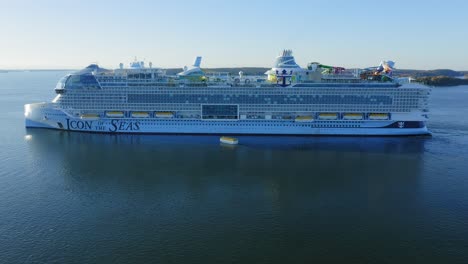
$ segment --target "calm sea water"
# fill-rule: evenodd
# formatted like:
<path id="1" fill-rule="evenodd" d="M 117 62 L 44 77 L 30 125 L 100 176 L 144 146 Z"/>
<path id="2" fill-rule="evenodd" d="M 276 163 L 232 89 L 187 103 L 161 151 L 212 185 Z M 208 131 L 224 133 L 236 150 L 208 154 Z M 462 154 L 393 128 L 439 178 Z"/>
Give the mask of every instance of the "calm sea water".
<path id="1" fill-rule="evenodd" d="M 433 90 L 430 128 L 434 137 L 384 138 L 338 137 L 239 137 L 241 145 L 234 147 L 220 147 L 218 137 L 206 136 L 111 135 L 78 133 L 24 128 L 23 103 L 52 100 L 54 85 L 65 72 L 9 72 L 0 75 L 0 263 L 286 263 L 468 263 L 468 87 L 439 88 Z"/>

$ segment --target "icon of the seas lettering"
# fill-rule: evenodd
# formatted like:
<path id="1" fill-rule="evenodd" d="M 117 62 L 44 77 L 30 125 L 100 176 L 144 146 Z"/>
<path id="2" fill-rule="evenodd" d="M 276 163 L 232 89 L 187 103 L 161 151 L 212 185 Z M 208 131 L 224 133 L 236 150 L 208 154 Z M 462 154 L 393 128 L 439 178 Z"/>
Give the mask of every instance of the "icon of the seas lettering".
<path id="1" fill-rule="evenodd" d="M 140 130 L 140 122 L 136 121 L 124 121 L 116 119 L 112 119 L 111 122 L 111 126 L 109 129 L 110 132 L 125 131 L 136 131 Z"/>
<path id="2" fill-rule="evenodd" d="M 69 130 L 90 130 L 92 129 L 93 121 L 72 120 L 68 119 L 67 119 L 67 126 Z"/>

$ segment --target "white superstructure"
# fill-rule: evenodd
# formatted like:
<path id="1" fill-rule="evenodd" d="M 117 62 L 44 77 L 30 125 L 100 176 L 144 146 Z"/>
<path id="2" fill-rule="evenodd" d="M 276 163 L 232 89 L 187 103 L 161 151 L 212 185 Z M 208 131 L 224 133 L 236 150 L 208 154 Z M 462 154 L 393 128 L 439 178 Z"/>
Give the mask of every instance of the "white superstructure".
<path id="1" fill-rule="evenodd" d="M 117 133 L 198 133 L 221 134 L 287 134 L 310 135 L 417 135 L 429 133 L 426 126 L 430 88 L 418 84 L 410 83 L 401 85 L 392 79 L 390 68 L 366 72 L 312 63 L 306 68 L 301 68 L 295 61 L 291 51 L 285 50 L 276 60 L 274 67 L 266 73 L 267 77 L 262 79 L 240 75 L 231 77 L 227 74 L 205 74 L 200 67 L 201 57 L 197 57 L 193 66 L 185 67 L 182 72 L 174 76 L 168 76 L 162 68 L 145 67 L 143 62 L 133 62 L 130 68 L 119 67 L 115 70 L 106 70 L 94 64 L 82 70 L 61 78 L 55 90 L 58 96 L 50 103 L 25 104 L 26 126 L 78 131 Z"/>

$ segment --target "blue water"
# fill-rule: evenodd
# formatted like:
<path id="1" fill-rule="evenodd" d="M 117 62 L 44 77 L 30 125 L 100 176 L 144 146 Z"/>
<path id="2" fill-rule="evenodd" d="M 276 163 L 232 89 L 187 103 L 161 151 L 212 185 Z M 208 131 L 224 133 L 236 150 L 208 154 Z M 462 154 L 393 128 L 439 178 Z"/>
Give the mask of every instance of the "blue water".
<path id="1" fill-rule="evenodd" d="M 241 145 L 233 147 L 220 146 L 218 137 L 204 136 L 112 135 L 56 131 L 24 128 L 23 103 L 52 100 L 55 83 L 66 72 L 11 72 L 0 74 L 0 263 L 334 263 L 468 263 L 468 86 L 433 89 L 429 127 L 434 137 L 385 138 L 345 137 L 239 137 Z"/>

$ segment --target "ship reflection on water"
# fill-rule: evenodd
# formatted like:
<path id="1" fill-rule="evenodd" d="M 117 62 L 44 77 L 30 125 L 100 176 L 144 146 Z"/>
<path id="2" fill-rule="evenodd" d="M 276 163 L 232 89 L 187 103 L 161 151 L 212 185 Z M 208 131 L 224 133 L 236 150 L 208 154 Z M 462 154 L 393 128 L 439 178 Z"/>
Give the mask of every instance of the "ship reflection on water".
<path id="1" fill-rule="evenodd" d="M 389 221 L 404 228 L 408 216 L 418 202 L 418 192 L 420 185 L 426 138 L 289 137 L 239 137 L 240 145 L 226 148 L 219 144 L 219 137 L 213 136 L 117 135 L 80 133 L 27 129 L 27 143 L 31 157 L 30 162 L 48 164 L 48 171 L 41 177 L 46 181 L 58 182 L 57 189 L 53 191 L 54 199 L 64 205 L 62 218 L 75 229 L 85 230 L 70 239 L 78 241 L 97 240 L 132 246 L 149 248 L 159 262 L 164 262 L 163 255 L 183 256 L 191 259 L 202 260 L 198 252 L 219 247 L 236 250 L 260 247 L 267 252 L 270 259 L 278 257 L 275 251 L 268 251 L 279 244 L 296 245 L 300 239 L 304 247 L 320 250 L 350 246 L 342 238 L 345 233 L 357 241 L 365 237 L 383 236 L 389 245 L 399 244 L 399 238 L 379 229 L 383 221 Z M 50 188 L 45 186 L 39 193 L 50 193 Z M 98 234 L 112 234 L 104 238 Z"/>
<path id="2" fill-rule="evenodd" d="M 193 181 L 219 181 L 235 176 L 253 183 L 257 180 L 266 181 L 273 181 L 289 176 L 298 181 L 309 181 L 312 176 L 316 181 L 325 176 L 346 177 L 346 181 L 354 181 L 370 176 L 377 178 L 400 175 L 412 178 L 419 173 L 421 160 L 423 156 L 425 142 L 431 139 L 420 137 L 318 137 L 239 136 L 239 146 L 226 146 L 220 145 L 218 136 L 181 135 L 158 135 L 100 134 L 33 129 L 28 129 L 26 137 L 35 158 L 46 162 L 54 161 L 57 168 L 73 177 L 86 175 L 109 180 L 128 177 L 130 181 L 143 177 L 150 179 L 164 178 L 176 182 L 183 183 L 184 178 Z"/>

